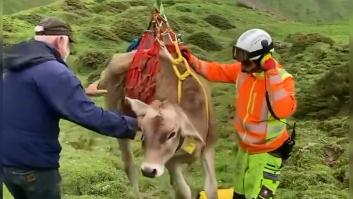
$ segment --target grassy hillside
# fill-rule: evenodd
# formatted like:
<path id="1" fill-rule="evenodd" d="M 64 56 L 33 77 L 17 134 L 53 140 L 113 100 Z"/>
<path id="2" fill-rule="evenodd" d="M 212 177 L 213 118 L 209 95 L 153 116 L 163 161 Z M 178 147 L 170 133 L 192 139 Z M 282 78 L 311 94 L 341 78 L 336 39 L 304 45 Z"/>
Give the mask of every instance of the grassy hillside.
<path id="1" fill-rule="evenodd" d="M 217 0 L 201 1 L 177 0 L 177 4 L 166 3 L 166 12 L 172 26 L 177 31 L 182 33 L 185 41 L 195 54 L 202 58 L 227 62 L 231 61 L 231 47 L 235 39 L 246 29 L 257 27 L 263 28 L 272 34 L 276 43 L 276 54 L 287 70 L 295 76 L 297 93 L 299 104 L 295 120 L 298 121 L 298 140 L 294 155 L 286 164 L 281 178 L 283 182 L 278 192 L 278 198 L 309 199 L 335 199 L 348 198 L 348 164 L 347 151 L 348 139 L 346 135 L 348 128 L 347 106 L 349 98 L 347 93 L 348 77 L 348 41 L 349 27 L 343 21 L 330 25 L 316 25 L 311 23 L 297 22 L 264 12 L 236 6 L 234 0 Z M 112 53 L 125 51 L 129 40 L 141 34 L 149 21 L 149 11 L 143 0 L 63 0 L 47 6 L 23 11 L 3 18 L 4 40 L 6 45 L 33 37 L 33 27 L 42 17 L 55 15 L 69 21 L 72 25 L 78 42 L 74 47 L 74 53 L 69 62 L 85 85 L 89 76 L 93 77 L 102 69 L 102 64 Z M 127 183 L 127 179 L 122 169 L 118 147 L 115 140 L 98 135 L 68 122 L 63 121 L 61 127 L 60 140 L 63 146 L 61 157 L 61 170 L 63 177 L 63 198 L 132 198 L 133 193 Z M 216 149 L 216 163 L 217 177 L 220 186 L 228 187 L 232 185 L 232 172 L 237 166 L 233 164 L 235 147 L 234 130 L 231 123 L 234 110 L 234 85 L 211 84 L 213 91 L 212 95 L 216 110 L 219 139 Z M 172 198 L 167 174 L 159 179 L 148 179 L 140 176 L 141 191 L 146 198 Z M 201 189 L 203 179 L 200 162 L 185 171 L 195 193 Z M 137 138 L 134 147 L 134 153 L 137 158 L 137 164 L 141 163 L 141 153 L 140 144 Z M 103 105 L 103 98 L 95 98 L 96 104 Z"/>
<path id="2" fill-rule="evenodd" d="M 44 6 L 57 0 L 14 0 L 2 0 L 3 6 L 3 14 L 10 14 L 24 10 L 31 8 L 40 6 Z"/>
<path id="3" fill-rule="evenodd" d="M 291 19 L 295 19 L 301 21 L 308 22 L 331 23 L 344 20 L 348 20 L 353 14 L 353 0 L 294 0 L 290 1 L 274 0 L 268 0 L 264 1 L 260 0 L 238 0 L 239 3 L 248 7 L 273 12 Z"/>
<path id="4" fill-rule="evenodd" d="M 332 23 L 338 21 L 347 20 L 353 16 L 353 0 L 294 0 L 290 1 L 276 0 L 268 0 L 264 1 L 260 0 L 234 0 L 240 3 L 240 5 L 244 5 L 253 8 L 266 11 L 269 11 L 288 18 L 306 22 Z M 59 0 L 18 0 L 14 1 L 10 0 L 3 0 L 4 14 L 11 14 L 27 9 L 40 6 L 44 6 L 50 3 L 54 2 Z M 152 4 L 155 0 L 144 0 Z M 168 0 L 164 0 L 164 2 L 168 2 Z M 175 1 L 179 3 L 179 0 Z"/>

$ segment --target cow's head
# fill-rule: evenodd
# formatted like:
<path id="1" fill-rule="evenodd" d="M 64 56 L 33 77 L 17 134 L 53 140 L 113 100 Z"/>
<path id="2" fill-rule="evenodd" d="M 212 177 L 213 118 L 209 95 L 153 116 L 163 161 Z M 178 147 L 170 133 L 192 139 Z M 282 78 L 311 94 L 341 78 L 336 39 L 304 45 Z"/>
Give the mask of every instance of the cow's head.
<path id="1" fill-rule="evenodd" d="M 189 119 L 180 107 L 177 105 L 166 102 L 161 102 L 157 100 L 148 105 L 138 100 L 127 98 L 127 99 L 131 106 L 132 110 L 136 113 L 142 133 L 142 145 L 144 152 L 144 160 L 141 166 L 141 169 L 144 176 L 149 177 L 156 177 L 160 176 L 164 173 L 165 163 L 172 158 L 176 151 L 180 148 L 183 141 L 186 137 L 193 137 L 197 142 L 205 143 Z"/>

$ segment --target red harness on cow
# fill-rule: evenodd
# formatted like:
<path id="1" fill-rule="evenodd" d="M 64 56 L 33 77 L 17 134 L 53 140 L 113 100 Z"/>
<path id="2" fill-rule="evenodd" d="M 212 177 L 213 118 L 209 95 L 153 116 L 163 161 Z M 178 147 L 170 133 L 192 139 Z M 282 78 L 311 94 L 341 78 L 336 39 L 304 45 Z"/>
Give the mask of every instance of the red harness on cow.
<path id="1" fill-rule="evenodd" d="M 176 77 L 177 77 L 177 100 L 180 104 L 182 93 L 182 85 L 184 80 L 189 77 L 194 78 L 201 88 L 205 98 L 205 108 L 207 115 L 207 121 L 209 121 L 209 114 L 207 92 L 201 81 L 193 71 L 187 61 L 183 56 L 178 45 L 178 40 L 176 35 L 170 27 L 166 19 L 161 16 L 157 10 L 152 16 L 152 19 L 150 23 L 149 30 L 144 33 L 133 59 L 125 80 L 126 95 L 131 98 L 138 99 L 148 104 L 150 104 L 154 99 L 156 88 L 156 77 L 160 69 L 160 50 L 166 51 Z M 179 144 L 176 150 L 177 151 L 181 148 L 187 153 L 192 154 L 196 147 L 196 143 L 194 139 L 190 138 L 184 142 L 184 138 L 180 137 Z M 184 70 L 182 73 L 178 67 L 179 63 L 184 65 Z M 174 58 L 173 53 L 178 57 Z M 207 129 L 209 124 L 207 123 Z"/>
<path id="2" fill-rule="evenodd" d="M 146 31 L 143 36 L 138 47 L 126 76 L 125 83 L 126 87 L 125 88 L 126 94 L 128 97 L 138 99 L 148 104 L 153 101 L 153 97 L 155 93 L 156 83 L 156 75 L 160 71 L 159 53 L 160 47 L 158 43 L 150 31 Z"/>
<path id="3" fill-rule="evenodd" d="M 156 89 L 156 76 L 160 69 L 159 54 L 160 48 L 160 44 L 156 38 L 160 38 L 162 33 L 162 28 L 166 28 L 165 32 L 170 30 L 166 20 L 156 11 L 152 16 L 151 21 L 149 26 L 149 30 L 145 31 L 142 37 L 139 45 L 135 54 L 128 72 L 125 79 L 125 92 L 128 97 L 138 99 L 148 104 L 154 100 L 154 96 Z"/>

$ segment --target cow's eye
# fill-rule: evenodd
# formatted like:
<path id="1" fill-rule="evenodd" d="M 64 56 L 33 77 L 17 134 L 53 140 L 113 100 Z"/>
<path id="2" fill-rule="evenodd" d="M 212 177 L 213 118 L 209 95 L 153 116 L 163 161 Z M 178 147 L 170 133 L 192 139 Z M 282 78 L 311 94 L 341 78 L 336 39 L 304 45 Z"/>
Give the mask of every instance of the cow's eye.
<path id="1" fill-rule="evenodd" d="M 172 138 L 177 134 L 173 131 L 173 132 L 170 133 L 168 137 L 168 140 Z"/>

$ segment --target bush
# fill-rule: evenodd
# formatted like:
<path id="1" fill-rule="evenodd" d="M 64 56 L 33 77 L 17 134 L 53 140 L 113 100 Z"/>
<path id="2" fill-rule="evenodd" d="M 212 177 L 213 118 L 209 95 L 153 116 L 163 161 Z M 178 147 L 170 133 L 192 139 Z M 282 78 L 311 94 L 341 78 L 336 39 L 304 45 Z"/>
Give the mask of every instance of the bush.
<path id="1" fill-rule="evenodd" d="M 347 133 L 349 130 L 349 125 L 347 120 L 338 118 L 334 118 L 334 119 L 320 121 L 320 125 L 318 125 L 318 129 L 322 130 L 323 132 L 327 132 L 329 136 L 345 137 Z"/>
<path id="2" fill-rule="evenodd" d="M 105 64 L 108 58 L 108 53 L 101 52 L 99 51 L 87 51 L 89 52 L 85 52 L 79 56 L 77 62 L 80 62 L 77 64 L 83 68 L 94 69 L 96 69 L 100 67 L 100 66 Z"/>
<path id="3" fill-rule="evenodd" d="M 101 3 L 91 8 L 92 11 L 96 13 L 110 12 L 113 13 L 120 13 L 129 8 L 130 5 L 126 2 L 108 2 L 106 3 Z"/>
<path id="4" fill-rule="evenodd" d="M 207 60 L 207 53 L 203 50 L 197 46 L 192 45 L 188 45 L 188 46 L 190 49 L 193 55 L 194 55 L 204 60 Z"/>
<path id="5" fill-rule="evenodd" d="M 64 8 L 63 9 L 67 11 L 71 11 L 76 12 L 79 10 L 83 10 L 87 9 L 86 5 L 80 0 L 64 0 L 64 5 L 63 3 Z"/>
<path id="6" fill-rule="evenodd" d="M 99 68 L 95 70 L 89 74 L 87 78 L 87 82 L 91 83 L 92 82 L 97 81 L 95 80 L 99 80 L 101 73 L 102 72 L 100 68 Z"/>
<path id="7" fill-rule="evenodd" d="M 84 18 L 81 18 L 80 13 L 78 13 L 62 11 L 63 12 L 55 12 L 55 16 L 57 16 L 61 19 L 65 21 L 70 23 L 71 24 L 80 24 L 80 21 Z"/>
<path id="8" fill-rule="evenodd" d="M 181 12 L 192 12 L 192 9 L 189 8 L 184 6 L 176 6 L 176 10 L 180 11 Z"/>
<path id="9" fill-rule="evenodd" d="M 61 168 L 63 180 L 62 186 L 64 194 L 75 195 L 92 195 L 96 198 L 100 196 L 109 198 L 113 198 L 117 196 L 122 197 L 131 198 L 131 188 L 128 182 L 128 180 L 120 164 L 116 162 L 115 158 L 111 160 L 107 155 L 101 154 L 102 158 L 96 158 L 91 152 L 87 152 L 80 150 L 74 150 L 66 156 L 72 157 L 63 162 Z"/>
<path id="10" fill-rule="evenodd" d="M 104 39 L 105 40 L 117 41 L 120 39 L 110 31 L 102 27 L 90 27 L 85 31 L 85 35 L 91 39 L 96 40 L 100 40 Z"/>
<path id="11" fill-rule="evenodd" d="M 147 7 L 132 7 L 134 8 L 130 8 L 128 12 L 124 12 L 120 14 L 119 18 L 117 19 L 115 23 L 118 25 L 121 23 L 130 23 L 131 21 L 138 25 L 140 27 L 147 28 L 148 25 L 150 21 L 151 10 Z"/>
<path id="12" fill-rule="evenodd" d="M 146 5 L 144 1 L 142 0 L 131 0 L 133 1 L 129 1 L 129 2 L 131 6 L 145 6 Z"/>
<path id="13" fill-rule="evenodd" d="M 118 37 L 124 40 L 129 42 L 130 41 L 138 36 L 142 35 L 143 31 L 144 33 L 144 28 L 138 24 L 133 21 L 134 20 L 127 19 L 127 20 L 116 22 L 118 23 L 114 24 L 112 31 L 114 34 L 118 35 Z"/>
<path id="14" fill-rule="evenodd" d="M 230 23 L 229 20 L 221 16 L 217 15 L 210 15 L 205 18 L 205 21 L 214 26 L 218 28 L 226 30 L 229 29 L 235 28 L 235 26 Z"/>
<path id="15" fill-rule="evenodd" d="M 181 16 L 180 15 L 179 20 L 185 23 L 192 24 L 197 24 L 198 21 L 195 19 L 189 16 L 183 16 L 185 15 Z"/>
<path id="16" fill-rule="evenodd" d="M 177 3 L 176 0 L 164 0 L 163 3 L 163 4 L 165 7 L 169 7 L 175 5 Z"/>
<path id="17" fill-rule="evenodd" d="M 293 43 L 291 50 L 292 53 L 294 54 L 304 51 L 307 47 L 311 46 L 316 43 L 320 42 L 329 44 L 331 47 L 335 43 L 334 40 L 319 33 L 311 33 L 307 34 L 303 33 L 294 33 L 296 34 L 291 34 L 287 36 L 286 41 Z"/>
<path id="18" fill-rule="evenodd" d="M 14 25 L 13 18 L 7 17 L 8 16 L 3 16 L 2 24 L 3 26 L 3 31 L 8 32 L 12 32 L 14 29 Z"/>
<path id="19" fill-rule="evenodd" d="M 329 117 L 334 116 L 340 112 L 343 106 L 348 106 L 350 97 L 349 92 L 349 76 L 348 65 L 343 65 L 338 68 L 333 68 L 319 79 L 314 85 L 300 93 L 298 96 L 299 105 L 297 111 L 295 115 L 297 117 L 304 117 L 306 116 L 319 119 L 324 119 Z"/>
<path id="20" fill-rule="evenodd" d="M 193 34 L 187 38 L 187 42 L 195 45 L 199 47 L 204 50 L 211 51 L 218 51 L 223 49 L 223 48 L 209 33 L 203 32 L 198 32 Z"/>
<path id="21" fill-rule="evenodd" d="M 23 15 L 16 15 L 15 17 L 20 20 L 27 21 L 25 22 L 29 23 L 33 25 L 37 25 L 42 19 L 42 16 L 37 14 L 27 14 Z"/>
<path id="22" fill-rule="evenodd" d="M 120 10 L 122 11 L 127 9 L 131 6 L 130 5 L 128 2 L 124 2 L 114 1 L 112 2 L 108 2 L 107 4 L 108 6 L 116 9 L 116 10 Z"/>

